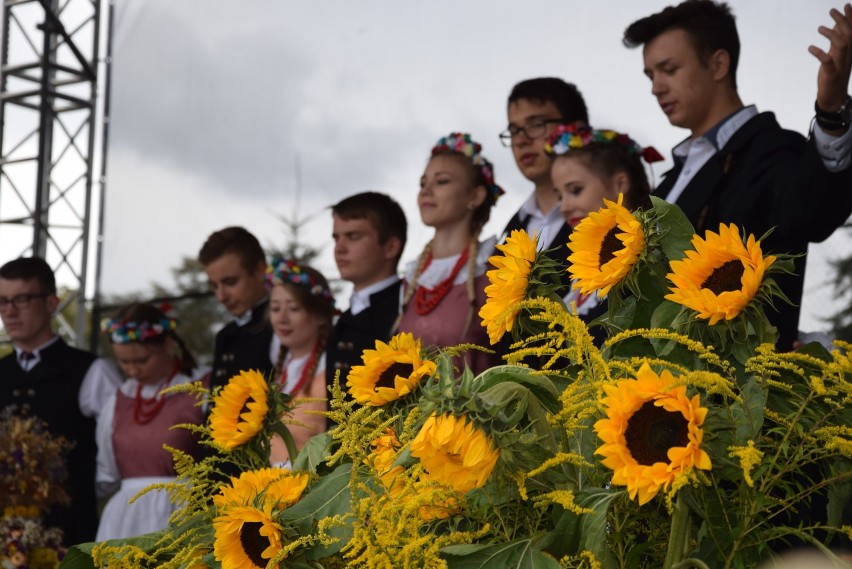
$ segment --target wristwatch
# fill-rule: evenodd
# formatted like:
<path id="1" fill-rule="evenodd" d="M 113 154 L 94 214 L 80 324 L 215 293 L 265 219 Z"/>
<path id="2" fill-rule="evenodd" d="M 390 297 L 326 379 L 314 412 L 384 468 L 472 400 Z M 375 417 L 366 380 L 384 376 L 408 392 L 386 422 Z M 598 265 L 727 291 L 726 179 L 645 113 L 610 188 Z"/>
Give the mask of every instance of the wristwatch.
<path id="1" fill-rule="evenodd" d="M 822 109 L 815 103 L 816 122 L 823 130 L 830 131 L 839 131 L 844 129 L 849 126 L 852 121 L 852 97 L 847 95 L 841 108 L 835 112 L 829 112 Z"/>

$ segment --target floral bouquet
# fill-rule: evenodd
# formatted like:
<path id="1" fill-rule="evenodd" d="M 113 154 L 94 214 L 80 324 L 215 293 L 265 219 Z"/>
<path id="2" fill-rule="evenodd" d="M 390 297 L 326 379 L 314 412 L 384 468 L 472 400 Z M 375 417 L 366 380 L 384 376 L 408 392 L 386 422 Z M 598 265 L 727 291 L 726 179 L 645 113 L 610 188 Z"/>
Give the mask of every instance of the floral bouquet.
<path id="1" fill-rule="evenodd" d="M 288 441 L 287 414 L 294 404 L 254 371 L 241 374 L 216 396 L 209 429 L 209 442 L 221 452 L 198 463 L 177 455 L 178 469 L 190 483 L 173 489 L 187 504 L 162 534 L 72 549 L 78 557 L 67 567 L 102 567 L 325 568 L 620 568 L 753 567 L 793 544 L 810 544 L 835 561 L 852 534 L 848 510 L 852 486 L 851 345 L 839 343 L 831 353 L 814 344 L 788 354 L 774 351 L 775 332 L 763 312 L 768 302 L 783 301 L 772 275 L 791 269 L 789 256 L 764 256 L 758 239 L 729 224 L 698 237 L 678 209 L 654 198 L 648 211 L 631 212 L 611 201 L 574 229 L 568 271 L 579 291 L 607 298 L 607 313 L 585 324 L 557 294 L 558 268 L 536 251 L 535 238 L 515 231 L 493 259 L 487 302 L 480 313 L 493 344 L 512 336 L 506 363 L 477 375 L 453 367 L 456 355 L 479 346 L 425 347 L 410 334 L 400 334 L 363 353 L 363 365 L 352 367 L 345 385 L 333 385 L 328 416 L 336 427 L 311 439 L 295 457 L 290 470 L 268 468 L 270 440 L 277 435 Z M 606 340 L 596 343 L 589 329 L 604 329 Z M 222 463 L 234 465 L 240 474 L 224 477 Z"/>
<path id="2" fill-rule="evenodd" d="M 44 528 L 40 518 L 52 504 L 68 504 L 69 498 L 63 486 L 67 477 L 66 458 L 71 446 L 65 438 L 52 436 L 43 421 L 36 417 L 8 408 L 0 415 L 0 515 L 0 566 L 13 568 L 50 569 L 57 567 L 63 553 L 62 542 L 62 531 L 57 528 Z"/>

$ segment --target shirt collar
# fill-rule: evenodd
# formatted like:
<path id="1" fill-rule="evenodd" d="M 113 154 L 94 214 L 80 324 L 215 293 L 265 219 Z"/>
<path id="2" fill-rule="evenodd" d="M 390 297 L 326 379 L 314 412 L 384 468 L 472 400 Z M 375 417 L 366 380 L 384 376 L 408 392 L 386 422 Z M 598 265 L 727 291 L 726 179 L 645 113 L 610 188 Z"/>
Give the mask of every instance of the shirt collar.
<path id="1" fill-rule="evenodd" d="M 354 316 L 370 307 L 370 296 L 375 293 L 385 289 L 400 280 L 399 275 L 393 275 L 382 280 L 367 286 L 358 291 L 354 291 L 350 298 L 350 311 Z"/>
<path id="2" fill-rule="evenodd" d="M 677 164 L 681 164 L 685 161 L 692 147 L 700 140 L 704 143 L 710 143 L 717 152 L 725 146 L 739 129 L 759 113 L 754 105 L 750 105 L 740 109 L 729 115 L 720 121 L 700 137 L 686 139 L 674 147 L 672 151 L 673 158 Z"/>
<path id="3" fill-rule="evenodd" d="M 52 345 L 59 340 L 59 336 L 55 335 L 51 339 L 36 348 L 32 350 L 24 350 L 17 346 L 14 347 L 14 348 L 19 359 L 22 352 L 28 351 L 33 354 L 36 358 L 40 358 L 40 352 Z"/>
<path id="4" fill-rule="evenodd" d="M 550 221 L 557 218 L 561 218 L 560 208 L 557 206 L 552 208 L 548 214 L 543 214 L 538 205 L 535 191 L 533 191 L 526 201 L 520 206 L 518 214 L 519 220 L 523 223 L 529 217 L 539 218 L 543 220 Z"/>
<path id="5" fill-rule="evenodd" d="M 236 325 L 240 327 L 244 326 L 251 322 L 254 312 L 256 309 L 267 301 L 267 297 L 265 295 L 261 300 L 250 309 L 238 316 L 233 319 Z"/>

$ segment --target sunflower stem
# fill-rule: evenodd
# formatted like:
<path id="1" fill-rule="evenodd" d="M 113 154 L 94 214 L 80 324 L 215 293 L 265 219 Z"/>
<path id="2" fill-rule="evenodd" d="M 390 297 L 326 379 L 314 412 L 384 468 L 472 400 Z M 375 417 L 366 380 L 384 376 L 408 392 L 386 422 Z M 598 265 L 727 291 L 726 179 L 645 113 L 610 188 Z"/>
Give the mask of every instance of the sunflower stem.
<path id="1" fill-rule="evenodd" d="M 689 533 L 689 523 L 690 521 L 688 508 L 679 495 L 673 507 L 670 535 L 667 552 L 664 564 L 664 569 L 673 569 L 682 559 L 686 550 L 686 543 Z"/>

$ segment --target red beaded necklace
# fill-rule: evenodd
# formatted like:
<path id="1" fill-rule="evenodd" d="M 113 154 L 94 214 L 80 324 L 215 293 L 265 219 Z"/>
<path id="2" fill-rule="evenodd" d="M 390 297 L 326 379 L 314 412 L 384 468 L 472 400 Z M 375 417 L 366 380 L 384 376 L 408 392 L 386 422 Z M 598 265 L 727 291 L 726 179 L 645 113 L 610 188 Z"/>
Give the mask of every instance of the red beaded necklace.
<path id="1" fill-rule="evenodd" d="M 415 293 L 415 310 L 418 315 L 426 315 L 433 311 L 436 307 L 447 294 L 452 287 L 458 274 L 467 261 L 470 247 L 466 246 L 460 255 L 449 276 L 434 287 L 430 289 L 419 285 Z M 422 268 L 417 276 L 422 275 L 433 259 L 431 249 L 430 250 Z"/>
<path id="2" fill-rule="evenodd" d="M 311 353 L 302 370 L 301 376 L 295 386 L 289 393 L 295 395 L 300 392 L 311 378 L 316 367 L 322 348 L 322 342 L 318 340 L 315 345 Z M 282 387 L 286 385 L 287 379 L 287 365 L 283 365 L 283 370 L 279 379 L 279 383 Z"/>
<path id="3" fill-rule="evenodd" d="M 161 392 L 169 386 L 174 378 L 180 370 L 180 362 L 176 361 L 173 371 L 158 390 L 154 396 L 150 398 L 146 398 L 142 396 L 142 392 L 143 384 L 138 383 L 134 403 L 134 421 L 140 425 L 145 425 L 149 423 L 154 419 L 164 406 L 166 398 Z"/>

